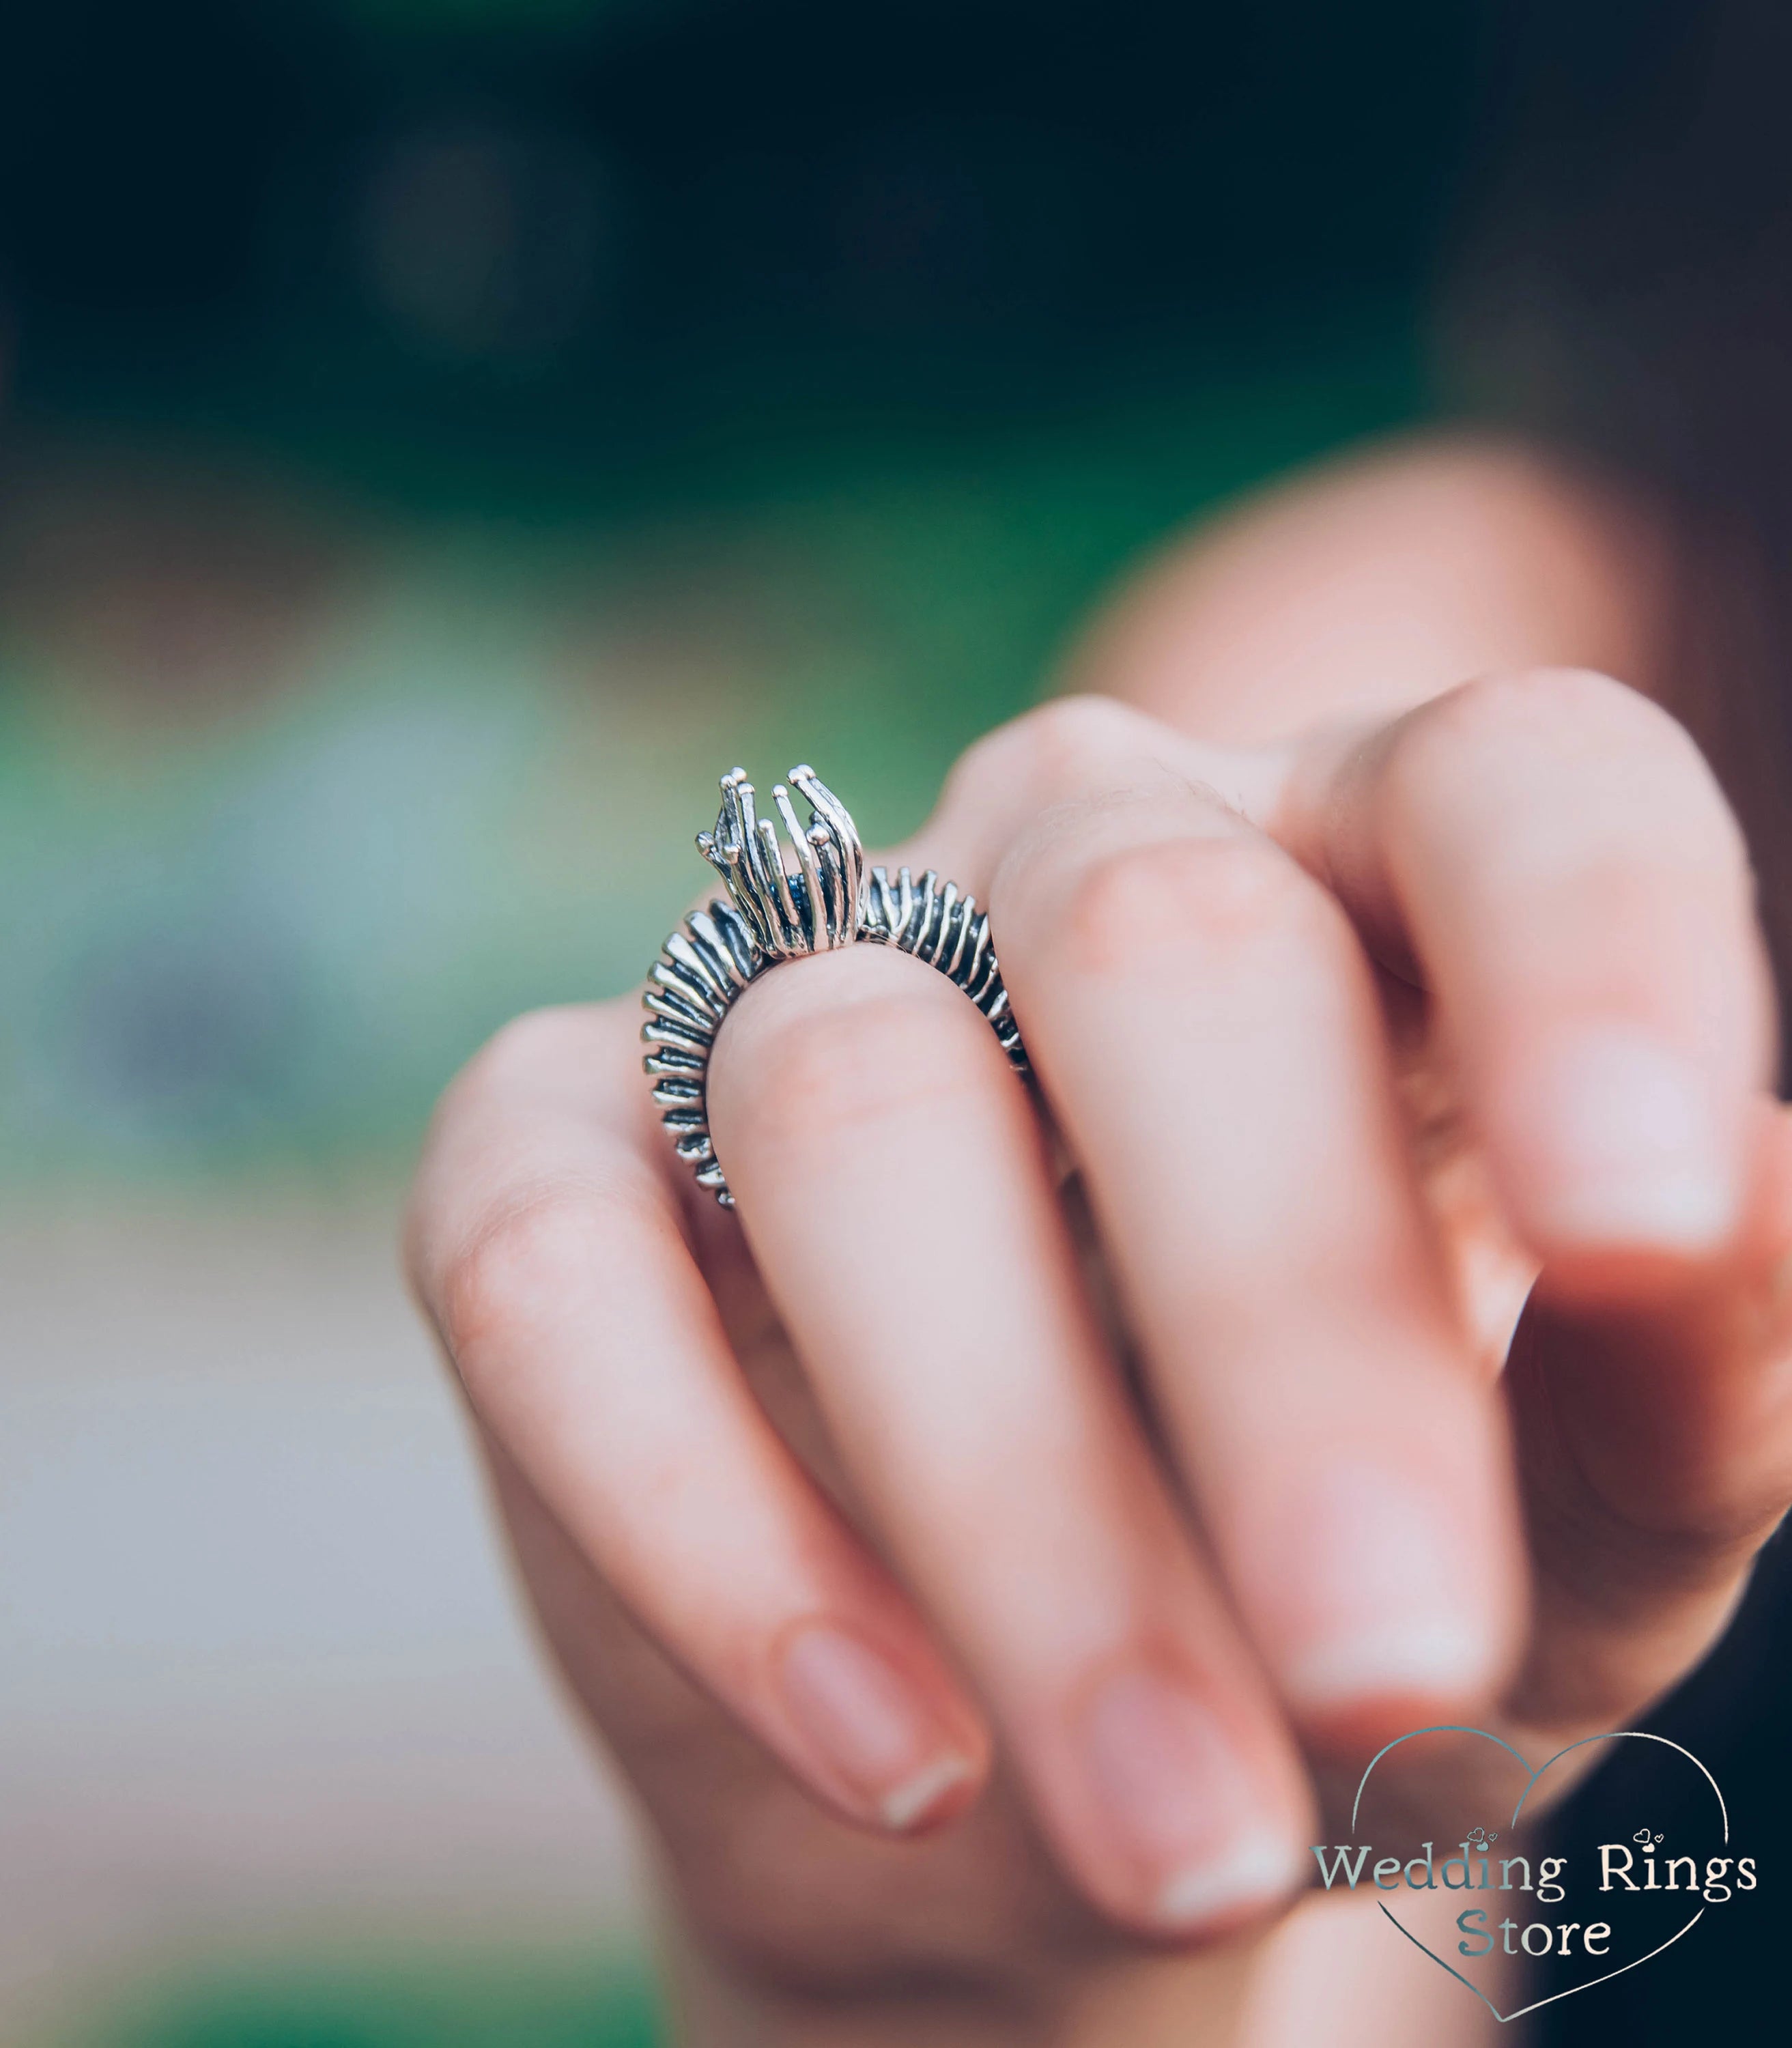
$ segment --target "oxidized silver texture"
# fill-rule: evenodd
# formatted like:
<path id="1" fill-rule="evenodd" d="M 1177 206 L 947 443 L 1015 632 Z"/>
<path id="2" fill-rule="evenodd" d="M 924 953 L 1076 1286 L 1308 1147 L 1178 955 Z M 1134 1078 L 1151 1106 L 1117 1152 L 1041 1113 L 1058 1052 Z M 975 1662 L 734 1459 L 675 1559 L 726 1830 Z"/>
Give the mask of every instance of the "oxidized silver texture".
<path id="1" fill-rule="evenodd" d="M 644 992 L 646 1069 L 678 1154 L 724 1208 L 734 1206 L 709 1131 L 706 1095 L 708 1064 L 722 1019 L 751 980 L 779 962 L 866 941 L 897 946 L 933 965 L 962 990 L 990 1022 L 1014 1069 L 1025 1076 L 1030 1068 L 990 938 L 987 914 L 930 868 L 917 882 L 905 866 L 892 880 L 882 867 L 864 871 L 862 848 L 850 814 L 807 766 L 799 766 L 787 778 L 810 807 L 810 824 L 801 828 L 785 785 L 774 785 L 772 799 L 793 850 L 794 867 L 789 866 L 774 822 L 756 816 L 754 787 L 739 767 L 721 779 L 722 804 L 714 832 L 699 834 L 696 844 L 724 879 L 728 895 L 688 916 L 665 942 Z"/>

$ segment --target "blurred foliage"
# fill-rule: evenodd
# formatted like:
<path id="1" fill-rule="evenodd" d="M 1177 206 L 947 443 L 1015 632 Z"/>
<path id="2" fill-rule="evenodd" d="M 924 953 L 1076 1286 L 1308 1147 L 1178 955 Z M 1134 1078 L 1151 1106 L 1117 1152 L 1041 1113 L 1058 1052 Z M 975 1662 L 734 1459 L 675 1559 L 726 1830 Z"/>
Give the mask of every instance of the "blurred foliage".
<path id="1" fill-rule="evenodd" d="M 592 1961 L 520 1950 L 487 1957 L 392 1958 L 358 1966 L 297 1965 L 276 1958 L 134 1995 L 124 2005 L 63 2039 L 58 2048 L 655 2048 L 665 2038 L 650 1978 L 640 1964 L 611 1957 Z"/>
<path id="2" fill-rule="evenodd" d="M 689 844 L 735 761 L 763 776 L 813 756 L 879 840 L 912 828 L 961 746 L 1035 694 L 1075 618 L 1138 550 L 1239 487 L 1422 410 L 1424 293 L 1472 133 L 1480 10 L 1398 0 L 1215 6 L 926 0 L 843 10 L 821 0 L 533 0 L 503 9 L 471 0 L 69 0 L 0 12 L 0 362 L 7 392 L 0 502 L 0 1179 L 396 1165 L 453 1067 L 514 1010 L 626 988 L 703 875 Z"/>
<path id="3" fill-rule="evenodd" d="M 1194 390 L 1150 390 L 1041 432 L 968 432 L 931 448 L 865 439 L 845 455 L 714 464 L 705 490 L 634 514 L 349 514 L 176 442 L 124 471 L 114 455 L 61 483 L 48 463 L 11 549 L 16 595 L 0 632 L 0 1156 L 14 1180 L 95 1170 L 155 1176 L 254 1166 L 367 1166 L 405 1155 L 437 1089 L 483 1036 L 517 1009 L 626 989 L 704 873 L 690 843 L 713 809 L 715 776 L 739 759 L 765 779 L 812 755 L 849 800 L 873 842 L 912 829 L 957 751 L 1035 696 L 1075 618 L 1124 561 L 1185 515 L 1280 467 L 1413 414 L 1420 384 L 1402 328 L 1347 331 L 1279 367 L 1216 369 Z M 58 506 L 71 499 L 89 524 L 113 507 L 95 559 L 58 541 Z M 144 670 L 160 661 L 178 672 L 145 696 Z"/>

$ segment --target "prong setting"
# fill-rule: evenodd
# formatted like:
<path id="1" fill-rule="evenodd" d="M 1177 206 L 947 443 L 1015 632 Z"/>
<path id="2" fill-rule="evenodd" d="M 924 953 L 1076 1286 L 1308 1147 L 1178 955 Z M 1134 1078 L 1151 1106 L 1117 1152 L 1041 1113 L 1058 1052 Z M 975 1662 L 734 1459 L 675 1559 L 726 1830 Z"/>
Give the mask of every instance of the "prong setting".
<path id="1" fill-rule="evenodd" d="M 723 1208 L 735 1206 L 708 1129 L 706 1086 L 709 1058 L 722 1021 L 745 987 L 772 965 L 809 953 L 836 950 L 862 939 L 911 953 L 949 978 L 987 1018 L 1016 1073 L 1031 1072 L 991 941 L 987 913 L 929 868 L 917 883 L 906 866 L 892 879 L 882 866 L 866 872 L 859 838 L 848 811 L 805 763 L 772 789 L 773 805 L 791 846 L 788 863 L 774 821 L 757 814 L 754 787 L 739 766 L 720 779 L 721 804 L 714 831 L 697 835 L 697 846 L 723 879 L 728 894 L 689 914 L 667 940 L 643 994 L 645 1066 L 675 1150 Z M 789 795 L 793 788 L 811 812 L 806 828 L 800 824 Z"/>

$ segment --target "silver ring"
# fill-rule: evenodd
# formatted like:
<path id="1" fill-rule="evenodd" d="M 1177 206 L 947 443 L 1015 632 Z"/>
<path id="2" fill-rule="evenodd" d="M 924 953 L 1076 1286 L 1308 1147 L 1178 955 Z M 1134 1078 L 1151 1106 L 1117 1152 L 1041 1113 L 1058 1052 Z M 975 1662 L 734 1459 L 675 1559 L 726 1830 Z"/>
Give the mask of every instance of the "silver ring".
<path id="1" fill-rule="evenodd" d="M 722 804 L 714 832 L 698 834 L 696 844 L 723 878 L 728 895 L 688 916 L 668 938 L 650 972 L 642 1036 L 650 1049 L 643 1062 L 677 1150 L 723 1208 L 735 1206 L 709 1133 L 706 1091 L 708 1061 L 723 1018 L 748 983 L 779 962 L 866 941 L 896 946 L 935 967 L 964 992 L 989 1022 L 1015 1072 L 1026 1076 L 1029 1065 L 991 941 L 988 918 L 970 896 L 928 869 L 917 882 L 905 866 L 892 880 L 881 866 L 865 872 L 861 844 L 850 814 L 807 766 L 795 767 L 787 779 L 810 808 L 809 827 L 800 826 L 786 786 L 774 786 L 773 801 L 792 846 L 795 865 L 789 865 L 773 821 L 756 816 L 754 787 L 738 766 L 720 780 Z"/>

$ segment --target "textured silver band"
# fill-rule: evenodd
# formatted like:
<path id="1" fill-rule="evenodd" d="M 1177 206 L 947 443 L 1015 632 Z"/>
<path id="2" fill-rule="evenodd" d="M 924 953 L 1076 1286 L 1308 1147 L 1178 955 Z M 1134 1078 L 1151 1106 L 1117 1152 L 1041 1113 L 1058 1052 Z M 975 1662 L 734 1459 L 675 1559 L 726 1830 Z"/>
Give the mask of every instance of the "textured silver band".
<path id="1" fill-rule="evenodd" d="M 990 1022 L 1014 1069 L 1025 1076 L 1029 1065 L 990 937 L 988 918 L 972 898 L 929 869 L 917 882 L 905 866 L 892 880 L 882 867 L 864 871 L 862 848 L 850 814 L 807 766 L 800 766 L 787 778 L 812 812 L 806 832 L 799 824 L 786 786 L 775 785 L 772 799 L 793 850 L 794 866 L 788 865 L 774 822 L 756 816 L 754 788 L 738 767 L 721 779 L 722 805 L 714 832 L 699 834 L 697 845 L 722 876 L 729 894 L 687 917 L 665 943 L 644 993 L 646 1069 L 677 1152 L 724 1208 L 734 1205 L 709 1133 L 706 1091 L 708 1061 L 722 1021 L 742 991 L 758 976 L 782 961 L 865 941 L 896 946 L 933 966 L 960 989 Z"/>

